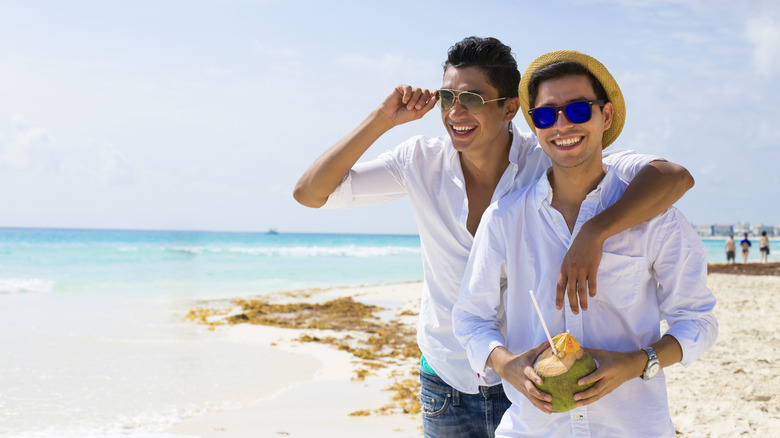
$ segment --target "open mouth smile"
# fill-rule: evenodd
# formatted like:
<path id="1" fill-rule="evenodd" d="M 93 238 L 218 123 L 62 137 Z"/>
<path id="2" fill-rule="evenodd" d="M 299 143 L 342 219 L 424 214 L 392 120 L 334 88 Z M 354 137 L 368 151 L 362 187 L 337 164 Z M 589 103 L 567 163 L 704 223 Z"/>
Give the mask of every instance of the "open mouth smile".
<path id="1" fill-rule="evenodd" d="M 572 137 L 560 138 L 552 140 L 551 143 L 560 148 L 570 148 L 578 144 L 583 140 L 584 136 L 574 136 Z"/>

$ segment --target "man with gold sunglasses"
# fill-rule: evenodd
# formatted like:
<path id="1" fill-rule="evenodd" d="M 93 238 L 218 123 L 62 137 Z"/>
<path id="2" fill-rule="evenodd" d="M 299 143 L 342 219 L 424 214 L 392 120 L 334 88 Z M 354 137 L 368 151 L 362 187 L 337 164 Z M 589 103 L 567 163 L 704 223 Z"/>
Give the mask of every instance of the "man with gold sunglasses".
<path id="1" fill-rule="evenodd" d="M 494 38 L 468 37 L 449 48 L 442 84 L 439 90 L 399 85 L 354 130 L 323 153 L 300 178 L 294 190 L 295 200 L 308 207 L 342 208 L 385 203 L 408 195 L 414 213 L 422 245 L 424 278 L 417 340 L 421 350 L 421 404 L 425 437 L 491 437 L 509 403 L 495 372 L 475 373 L 469 366 L 467 354 L 453 334 L 452 314 L 480 218 L 489 204 L 539 178 L 552 164 L 532 133 L 519 131 L 512 122 L 520 107 L 518 89 L 520 74 L 510 48 Z M 694 183 L 686 169 L 656 157 L 624 151 L 605 154 L 605 159 L 625 180 L 632 180 L 622 199 L 585 224 L 564 258 L 557 287 L 556 307 L 560 310 L 567 294 L 574 313 L 588 308 L 587 298 L 596 294 L 596 274 L 606 238 L 657 215 L 678 200 Z M 435 138 L 413 137 L 371 161 L 356 164 L 366 150 L 391 128 L 419 119 L 434 108 L 438 101 L 447 135 Z"/>

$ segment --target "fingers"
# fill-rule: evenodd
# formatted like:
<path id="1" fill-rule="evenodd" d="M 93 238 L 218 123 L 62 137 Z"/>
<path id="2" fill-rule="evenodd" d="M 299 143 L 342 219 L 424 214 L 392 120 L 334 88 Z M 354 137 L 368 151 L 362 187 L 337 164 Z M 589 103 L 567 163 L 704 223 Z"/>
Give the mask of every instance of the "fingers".
<path id="1" fill-rule="evenodd" d="M 579 305 L 582 310 L 587 310 L 588 306 L 588 291 L 587 287 L 588 281 L 588 273 L 583 271 L 578 278 L 577 285 L 577 295 L 579 299 Z"/>
<path id="2" fill-rule="evenodd" d="M 555 305 L 557 310 L 561 310 L 563 308 L 564 300 L 564 295 L 565 295 L 568 278 L 562 267 L 562 271 L 559 277 L 556 289 L 556 296 Z"/>
<path id="3" fill-rule="evenodd" d="M 578 314 L 579 312 L 578 287 L 577 289 L 578 277 L 576 276 L 569 276 L 568 278 L 566 294 L 568 296 L 570 308 L 573 314 Z"/>
<path id="4" fill-rule="evenodd" d="M 396 89 L 402 96 L 401 101 L 406 107 L 407 110 L 421 110 L 427 107 L 428 110 L 433 107 L 436 101 L 436 90 L 422 89 L 418 87 L 412 87 L 408 85 L 399 85 Z"/>
<path id="5" fill-rule="evenodd" d="M 592 297 L 596 295 L 596 291 L 597 265 L 586 270 L 580 270 L 573 268 L 567 272 L 565 267 L 563 267 L 556 286 L 556 296 L 555 305 L 558 310 L 562 309 L 564 304 L 564 296 L 568 296 L 570 309 L 574 314 L 578 314 L 580 309 L 584 310 L 588 310 L 588 296 Z"/>
<path id="6" fill-rule="evenodd" d="M 578 403 L 576 403 L 578 407 L 585 406 L 595 402 L 602 398 L 606 393 L 602 394 L 602 385 L 597 384 L 582 392 L 575 394 L 573 398 Z"/>
<path id="7" fill-rule="evenodd" d="M 595 297 L 597 289 L 597 280 L 598 264 L 593 266 L 592 266 L 588 275 L 588 292 L 590 297 Z"/>
<path id="8" fill-rule="evenodd" d="M 546 413 L 551 413 L 551 407 L 552 396 L 539 390 L 533 383 L 536 379 L 542 380 L 531 370 L 531 372 L 535 378 L 533 378 L 527 372 L 526 374 L 529 379 L 524 382 L 524 386 L 526 397 L 535 407 Z"/>

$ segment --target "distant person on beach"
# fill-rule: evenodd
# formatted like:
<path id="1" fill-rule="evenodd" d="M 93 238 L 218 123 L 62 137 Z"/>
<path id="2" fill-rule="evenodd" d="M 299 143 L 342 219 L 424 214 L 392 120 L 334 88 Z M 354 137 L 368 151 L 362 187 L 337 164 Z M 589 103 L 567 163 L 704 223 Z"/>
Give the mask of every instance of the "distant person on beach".
<path id="1" fill-rule="evenodd" d="M 560 263 L 583 223 L 621 199 L 629 185 L 603 157 L 602 150 L 618 137 L 624 123 L 625 103 L 617 83 L 600 61 L 569 49 L 544 54 L 529 65 L 520 84 L 520 104 L 525 116 L 552 162 L 552 168 L 526 189 L 506 195 L 488 207 L 482 219 L 465 272 L 461 294 L 453 312 L 455 334 L 464 345 L 474 373 L 497 372 L 512 403 L 495 432 L 498 437 L 567 437 L 571 436 L 676 437 L 668 405 L 665 380 L 661 368 L 680 362 L 689 366 L 716 342 L 718 327 L 713 311 L 717 300 L 707 286 L 707 254 L 703 242 L 683 215 L 675 207 L 606 239 L 598 272 L 598 292 L 582 313 L 558 311 L 548 304 L 554 298 L 557 273 L 549 268 Z M 570 332 L 599 364 L 595 371 L 579 380 L 579 385 L 595 385 L 574 395 L 576 407 L 565 413 L 551 413 L 552 397 L 533 386 L 543 381 L 534 371 L 535 360 L 549 344 L 529 290 L 539 298 L 541 313 L 551 334 Z M 662 336 L 660 324 L 663 319 L 670 325 Z"/>
<path id="2" fill-rule="evenodd" d="M 544 173 L 551 163 L 531 133 L 520 131 L 512 122 L 520 106 L 518 96 L 520 75 L 510 48 L 494 38 L 467 37 L 448 50 L 441 90 L 399 85 L 355 129 L 324 152 L 300 178 L 294 190 L 295 200 L 308 207 L 341 208 L 386 203 L 408 195 L 421 240 L 424 278 L 417 341 L 422 352 L 421 369 L 423 433 L 427 437 L 492 437 L 496 426 L 509 404 L 497 375 L 491 369 L 479 374 L 470 369 L 466 352 L 452 333 L 452 311 L 480 219 L 487 206 L 507 193 L 521 189 Z M 559 310 L 567 293 L 574 307 L 587 307 L 587 296 L 597 294 L 595 279 L 604 243 L 608 237 L 651 218 L 668 208 L 694 184 L 686 169 L 656 157 L 623 151 L 604 158 L 625 180 L 632 180 L 622 200 L 583 225 L 566 256 L 555 265 Z M 447 135 L 434 138 L 415 136 L 368 162 L 355 164 L 373 143 L 393 127 L 419 119 L 438 104 Z"/>
<path id="3" fill-rule="evenodd" d="M 768 263 L 769 247 L 769 239 L 766 231 L 762 231 L 761 236 L 759 239 L 760 257 L 761 255 L 760 263 Z"/>
<path id="4" fill-rule="evenodd" d="M 751 246 L 751 242 L 748 238 L 748 233 L 744 233 L 744 238 L 740 243 L 741 248 L 743 257 L 743 263 L 747 263 L 749 252 Z"/>
<path id="5" fill-rule="evenodd" d="M 735 262 L 735 242 L 731 234 L 727 239 L 725 245 L 727 264 L 731 263 L 734 264 Z"/>

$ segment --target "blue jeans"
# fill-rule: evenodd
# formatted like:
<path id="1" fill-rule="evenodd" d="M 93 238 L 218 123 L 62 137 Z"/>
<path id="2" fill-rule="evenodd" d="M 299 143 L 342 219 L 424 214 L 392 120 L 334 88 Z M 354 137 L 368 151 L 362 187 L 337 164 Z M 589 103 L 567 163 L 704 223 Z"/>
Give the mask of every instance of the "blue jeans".
<path id="1" fill-rule="evenodd" d="M 429 438 L 485 437 L 493 438 L 496 429 L 504 413 L 509 407 L 511 403 L 504 393 L 502 385 L 488 387 L 482 386 L 478 394 L 468 394 L 460 392 L 443 381 L 440 377 L 420 371 L 421 387 L 421 397 L 420 395 L 424 437 Z"/>

